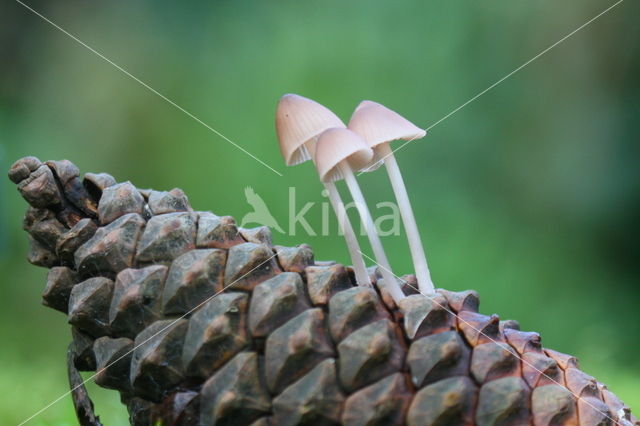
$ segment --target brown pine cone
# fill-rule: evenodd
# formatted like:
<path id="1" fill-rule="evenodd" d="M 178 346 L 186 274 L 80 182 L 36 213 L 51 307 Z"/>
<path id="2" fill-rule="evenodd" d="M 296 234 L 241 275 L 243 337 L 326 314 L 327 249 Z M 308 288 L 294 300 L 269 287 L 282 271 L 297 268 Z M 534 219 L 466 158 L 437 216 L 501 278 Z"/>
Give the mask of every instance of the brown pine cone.
<path id="1" fill-rule="evenodd" d="M 538 333 L 520 331 L 517 323 L 478 313 L 479 297 L 475 291 L 455 292 L 439 290 L 433 298 L 417 294 L 413 276 L 404 276 L 406 297 L 397 307 L 374 272 L 375 288 L 356 287 L 351 269 L 333 262 L 316 262 L 309 246 L 285 247 L 273 245 L 268 228 L 239 229 L 232 217 L 192 211 L 184 193 L 177 189 L 167 192 L 140 190 L 128 182 L 118 183 L 107 174 L 87 174 L 80 180 L 78 169 L 68 161 L 45 162 L 27 156 L 14 164 L 8 174 L 30 206 L 23 222 L 30 239 L 29 262 L 50 268 L 42 303 L 67 315 L 74 336 L 70 349 L 70 378 L 80 423 L 98 424 L 77 370 L 97 371 L 95 381 L 101 386 L 119 391 L 129 410 L 132 425 L 331 425 L 640 425 L 628 409 L 608 388 L 578 369 L 576 358 L 543 348 Z"/>

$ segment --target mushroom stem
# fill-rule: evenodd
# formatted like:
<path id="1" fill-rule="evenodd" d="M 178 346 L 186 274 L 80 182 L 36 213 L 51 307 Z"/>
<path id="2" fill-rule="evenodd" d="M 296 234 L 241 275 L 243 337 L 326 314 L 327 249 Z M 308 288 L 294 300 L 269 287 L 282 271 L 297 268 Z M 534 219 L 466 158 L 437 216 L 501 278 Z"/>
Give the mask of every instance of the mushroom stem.
<path id="1" fill-rule="evenodd" d="M 366 269 L 366 267 L 355 232 L 347 215 L 344 204 L 336 187 L 334 182 L 322 182 L 328 193 L 330 202 L 337 217 L 339 228 L 345 239 L 353 268 L 356 282 L 360 286 L 371 287 L 371 281 Z M 310 154 L 315 164 L 315 142 L 310 141 L 304 145 Z"/>
<path id="2" fill-rule="evenodd" d="M 398 164 L 388 143 L 384 143 L 377 146 L 379 156 L 383 158 L 398 205 L 403 222 L 406 231 L 419 289 L 423 294 L 429 294 L 435 291 L 427 263 L 426 258 L 416 222 L 404 182 Z"/>
<path id="3" fill-rule="evenodd" d="M 371 280 L 366 270 L 366 266 L 361 253 L 359 244 L 356 235 L 348 217 L 343 203 L 334 182 L 323 183 L 328 192 L 330 202 L 337 217 L 340 230 L 344 236 L 351 259 L 357 284 L 361 286 L 371 286 Z"/>
<path id="4" fill-rule="evenodd" d="M 376 229 L 371 215 L 361 190 L 350 166 L 346 161 L 342 161 L 339 165 L 340 171 L 345 179 L 347 185 L 366 230 L 374 255 L 379 266 L 380 272 L 385 282 L 387 288 L 394 300 L 397 302 L 405 297 L 393 273 Z"/>

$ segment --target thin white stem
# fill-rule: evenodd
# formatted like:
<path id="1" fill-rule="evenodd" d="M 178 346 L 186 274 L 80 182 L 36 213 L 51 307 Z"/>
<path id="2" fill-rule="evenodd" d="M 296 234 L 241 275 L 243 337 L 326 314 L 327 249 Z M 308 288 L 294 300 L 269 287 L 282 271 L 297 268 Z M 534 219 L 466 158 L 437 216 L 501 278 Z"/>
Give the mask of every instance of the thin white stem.
<path id="1" fill-rule="evenodd" d="M 421 292 L 428 294 L 434 293 L 434 288 L 423 247 L 416 222 L 403 179 L 398 164 L 387 142 L 376 147 L 381 158 L 383 158 L 398 205 L 406 232 L 419 288 Z"/>
<path id="2" fill-rule="evenodd" d="M 361 286 L 371 286 L 371 280 L 366 270 L 366 266 L 364 262 L 356 235 L 349 219 L 347 215 L 345 207 L 334 183 L 323 183 L 328 192 L 330 202 L 334 210 L 338 220 L 338 224 L 341 232 L 344 236 L 351 259 L 357 284 Z"/>
<path id="3" fill-rule="evenodd" d="M 397 302 L 405 297 L 392 271 L 368 208 L 361 190 L 350 166 L 345 160 L 339 164 L 340 170 L 343 175 L 366 230 L 376 261 L 380 266 L 379 270 L 385 282 L 387 288 L 394 300 Z"/>
<path id="4" fill-rule="evenodd" d="M 345 208 L 338 191 L 334 183 L 323 183 L 328 193 L 330 202 L 337 217 L 339 228 L 345 239 L 353 268 L 356 281 L 359 286 L 371 286 L 371 281 L 369 275 L 366 270 L 366 267 L 355 232 L 347 215 Z M 315 141 L 308 141 L 305 146 L 315 164 Z"/>

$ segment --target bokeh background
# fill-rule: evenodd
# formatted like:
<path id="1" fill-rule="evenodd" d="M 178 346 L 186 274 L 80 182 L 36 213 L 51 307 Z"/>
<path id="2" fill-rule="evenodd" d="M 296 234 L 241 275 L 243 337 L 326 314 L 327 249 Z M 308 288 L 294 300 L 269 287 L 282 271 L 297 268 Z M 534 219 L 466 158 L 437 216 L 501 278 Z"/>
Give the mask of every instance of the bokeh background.
<path id="1" fill-rule="evenodd" d="M 104 171 L 142 187 L 185 189 L 194 207 L 240 218 L 250 210 L 243 193 L 249 185 L 264 199 L 282 225 L 288 222 L 288 187 L 296 186 L 298 204 L 317 202 L 306 217 L 317 228 L 321 221 L 321 188 L 310 165 L 285 169 L 278 151 L 273 122 L 275 102 L 283 93 L 294 92 L 316 99 L 346 119 L 360 99 L 374 99 L 395 109 L 425 128 L 613 3 L 600 0 L 515 2 L 442 0 L 436 1 L 203 2 L 127 1 L 93 2 L 71 0 L 64 2 L 29 1 L 31 6 L 285 175 L 277 176 L 20 5 L 9 1 L 0 3 L 0 169 L 5 170 L 20 156 L 35 155 L 43 160 L 69 158 L 86 171 Z M 638 242 L 640 236 L 639 99 L 639 4 L 627 0 L 579 33 L 432 129 L 429 136 L 396 153 L 409 189 L 436 284 L 453 290 L 473 288 L 481 293 L 482 311 L 520 320 L 523 329 L 541 331 L 544 345 L 579 356 L 584 369 L 604 382 L 636 410 L 640 410 L 640 340 Z M 0 424 L 16 424 L 66 391 L 65 354 L 70 330 L 62 315 L 39 305 L 46 271 L 26 264 L 27 238 L 20 226 L 26 204 L 6 177 L 0 184 Z M 347 261 L 347 253 L 333 221 L 331 237 L 274 234 L 278 244 L 310 243 L 319 258 Z M 106 425 L 127 424 L 126 414 L 115 393 L 91 386 L 89 390 Z M 361 182 L 371 205 L 393 197 L 384 172 L 362 175 Z M 410 272 L 411 264 L 404 237 L 386 237 L 384 242 L 396 273 Z M 76 423 L 67 397 L 34 419 L 32 424 L 63 425 Z"/>

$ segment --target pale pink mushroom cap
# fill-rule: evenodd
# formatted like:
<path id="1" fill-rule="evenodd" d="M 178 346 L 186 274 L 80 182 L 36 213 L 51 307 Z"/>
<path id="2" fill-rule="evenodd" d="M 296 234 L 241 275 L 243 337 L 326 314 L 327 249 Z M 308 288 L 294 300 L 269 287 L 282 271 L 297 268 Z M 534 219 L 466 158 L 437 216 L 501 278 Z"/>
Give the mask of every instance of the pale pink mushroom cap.
<path id="1" fill-rule="evenodd" d="M 310 154 L 305 146 L 308 141 L 312 140 L 328 128 L 347 127 L 332 111 L 322 105 L 310 99 L 294 94 L 286 94 L 279 100 L 276 113 L 276 130 L 281 152 L 287 166 L 297 165 L 311 159 Z"/>
<path id="2" fill-rule="evenodd" d="M 344 179 L 339 166 L 340 162 L 346 160 L 353 170 L 358 170 L 370 163 L 373 157 L 373 152 L 363 139 L 354 132 L 346 128 L 333 128 L 325 131 L 321 134 L 317 142 L 316 149 L 316 165 L 321 181 L 328 182 Z"/>
<path id="3" fill-rule="evenodd" d="M 376 151 L 376 147 L 384 143 L 390 142 L 394 140 L 413 140 L 422 138 L 426 135 L 426 131 L 418 127 L 397 113 L 378 103 L 366 100 L 361 102 L 355 110 L 348 124 L 348 128 L 361 136 L 374 151 L 374 157 L 372 163 L 365 168 L 366 171 L 371 171 L 376 169 L 381 166 L 380 157 Z"/>

